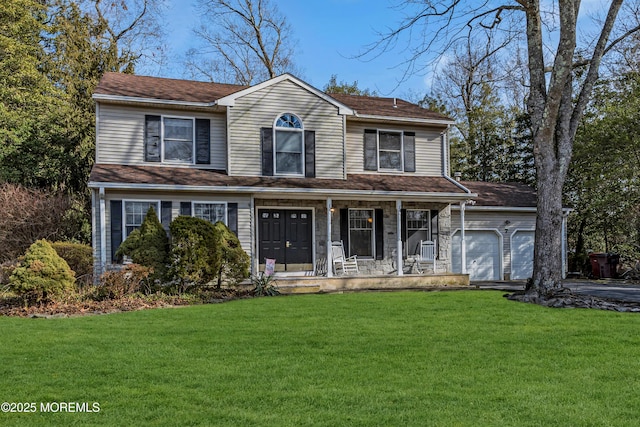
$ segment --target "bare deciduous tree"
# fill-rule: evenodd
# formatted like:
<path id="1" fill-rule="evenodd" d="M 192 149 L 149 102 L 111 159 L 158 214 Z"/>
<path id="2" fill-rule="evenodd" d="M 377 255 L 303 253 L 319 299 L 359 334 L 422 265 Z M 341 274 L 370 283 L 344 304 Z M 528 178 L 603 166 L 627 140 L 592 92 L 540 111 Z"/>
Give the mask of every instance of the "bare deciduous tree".
<path id="1" fill-rule="evenodd" d="M 163 42 L 164 34 L 162 20 L 163 16 L 162 3 L 152 0 L 119 0 L 115 1 L 93 0 L 80 0 L 80 4 L 89 12 L 95 14 L 95 18 L 102 32 L 99 37 L 103 38 L 106 45 L 113 50 L 112 55 L 118 58 L 119 71 L 132 72 L 134 65 L 143 62 L 148 66 L 152 63 L 162 64 L 165 55 Z M 143 57 L 145 61 L 141 61 Z"/>
<path id="2" fill-rule="evenodd" d="M 275 4 L 267 0 L 199 0 L 199 6 L 202 18 L 200 27 L 194 31 L 197 37 L 204 43 L 200 49 L 191 49 L 187 54 L 187 65 L 193 76 L 204 76 L 212 81 L 249 85 L 272 78 L 282 73 L 295 71 L 293 60 L 294 53 L 290 27 L 285 16 L 280 13 Z"/>
<path id="3" fill-rule="evenodd" d="M 395 29 L 381 36 L 377 43 L 370 47 L 369 54 L 386 49 L 410 32 L 420 42 L 412 47 L 410 56 L 405 63 L 407 72 L 414 70 L 428 52 L 443 47 L 439 54 L 444 54 L 459 38 L 474 37 L 489 30 L 497 37 L 503 32 L 515 40 L 514 30 L 524 35 L 528 56 L 527 80 L 529 85 L 527 108 L 531 118 L 533 147 L 537 179 L 538 208 L 537 213 L 533 282 L 527 293 L 531 299 L 549 297 L 562 286 L 562 190 L 571 158 L 575 134 L 597 80 L 603 56 L 616 45 L 640 29 L 635 20 L 619 18 L 623 0 L 612 0 L 604 18 L 600 22 L 590 25 L 591 37 L 585 34 L 585 43 L 578 46 L 578 27 L 580 0 L 558 0 L 553 2 L 551 10 L 545 10 L 539 0 L 514 0 L 502 2 L 453 0 L 449 1 L 424 0 L 402 2 L 405 8 L 419 7 Z"/>

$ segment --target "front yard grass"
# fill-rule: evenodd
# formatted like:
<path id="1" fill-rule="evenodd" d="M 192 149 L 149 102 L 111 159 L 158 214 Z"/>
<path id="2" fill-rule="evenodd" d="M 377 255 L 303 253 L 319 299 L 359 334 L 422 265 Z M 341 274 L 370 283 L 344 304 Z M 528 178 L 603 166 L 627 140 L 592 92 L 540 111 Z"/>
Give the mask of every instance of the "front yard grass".
<path id="1" fill-rule="evenodd" d="M 40 402 L 98 402 L 100 411 L 96 413 L 0 413 L 0 425 L 124 425 L 299 426 L 554 425 L 637 425 L 640 420 L 640 315 L 592 310 L 553 309 L 508 301 L 498 292 L 463 291 L 459 292 L 411 292 L 311 295 L 237 300 L 228 303 L 61 319 L 0 318 L 0 402 L 35 402 L 40 410 Z"/>

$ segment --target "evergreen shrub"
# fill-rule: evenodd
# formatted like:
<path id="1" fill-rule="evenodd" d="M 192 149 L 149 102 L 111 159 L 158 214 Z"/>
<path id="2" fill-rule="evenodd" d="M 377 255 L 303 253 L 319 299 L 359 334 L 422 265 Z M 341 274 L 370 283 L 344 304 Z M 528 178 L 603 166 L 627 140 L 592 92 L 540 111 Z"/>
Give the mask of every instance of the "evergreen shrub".
<path id="1" fill-rule="evenodd" d="M 75 272 L 76 281 L 84 285 L 92 283 L 93 277 L 93 251 L 91 246 L 84 244 L 60 241 L 51 243 L 51 245 L 60 257 L 64 259 L 72 270 Z"/>
<path id="2" fill-rule="evenodd" d="M 20 258 L 19 266 L 14 270 L 10 277 L 10 284 L 14 292 L 24 300 L 26 304 L 39 303 L 57 302 L 67 293 L 73 290 L 75 281 L 74 273 L 64 259 L 59 256 L 47 240 L 37 240 L 27 250 L 24 256 Z"/>
<path id="3" fill-rule="evenodd" d="M 163 280 L 165 277 L 168 259 L 169 247 L 169 243 L 166 231 L 160 222 L 154 208 L 150 207 L 140 228 L 131 232 L 125 241 L 120 246 L 116 252 L 116 257 L 126 256 L 130 257 L 133 263 L 152 268 L 152 279 L 158 279 Z"/>
<path id="4" fill-rule="evenodd" d="M 186 216 L 179 216 L 170 224 L 170 231 L 172 238 L 170 261 L 170 276 L 182 292 L 191 286 L 198 286 L 206 284 L 214 280 L 219 269 L 220 257 L 216 242 L 216 228 L 209 222 L 198 218 Z"/>

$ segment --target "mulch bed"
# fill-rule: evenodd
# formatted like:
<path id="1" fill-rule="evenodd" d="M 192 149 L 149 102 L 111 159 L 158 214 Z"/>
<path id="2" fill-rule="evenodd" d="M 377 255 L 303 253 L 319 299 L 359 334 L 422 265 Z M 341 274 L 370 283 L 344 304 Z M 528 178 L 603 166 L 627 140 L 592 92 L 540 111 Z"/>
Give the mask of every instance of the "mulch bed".
<path id="1" fill-rule="evenodd" d="M 631 301 L 624 301 L 577 294 L 566 288 L 561 288 L 551 294 L 543 298 L 535 295 L 529 294 L 524 291 L 520 291 L 504 295 L 504 297 L 510 300 L 535 304 L 555 308 L 580 308 L 597 309 L 624 312 L 640 312 L 640 303 Z"/>
<path id="2" fill-rule="evenodd" d="M 0 316 L 46 318 L 70 317 L 105 314 L 160 308 L 166 308 L 209 303 L 218 303 L 246 297 L 246 295 L 236 292 L 224 290 L 216 293 L 208 294 L 200 301 L 189 298 L 183 298 L 179 296 L 163 296 L 156 299 L 144 297 L 127 296 L 119 299 L 98 301 L 89 300 L 37 305 L 25 307 L 20 298 L 8 298 L 0 299 Z"/>

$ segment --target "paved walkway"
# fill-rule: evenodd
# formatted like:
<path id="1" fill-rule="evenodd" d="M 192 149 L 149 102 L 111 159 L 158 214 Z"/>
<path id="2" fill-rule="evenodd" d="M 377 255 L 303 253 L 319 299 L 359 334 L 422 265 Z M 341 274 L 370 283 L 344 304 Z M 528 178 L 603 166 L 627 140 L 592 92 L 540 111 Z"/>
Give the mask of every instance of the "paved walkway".
<path id="1" fill-rule="evenodd" d="M 575 293 L 580 294 L 626 301 L 640 302 L 640 284 L 629 284 L 622 280 L 609 279 L 597 280 L 591 280 L 571 279 L 564 281 L 564 286 L 571 289 Z M 505 291 L 509 291 L 524 290 L 525 285 L 525 281 L 480 282 L 472 282 L 471 285 L 483 289 L 493 289 Z"/>

